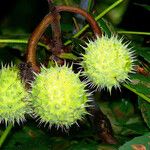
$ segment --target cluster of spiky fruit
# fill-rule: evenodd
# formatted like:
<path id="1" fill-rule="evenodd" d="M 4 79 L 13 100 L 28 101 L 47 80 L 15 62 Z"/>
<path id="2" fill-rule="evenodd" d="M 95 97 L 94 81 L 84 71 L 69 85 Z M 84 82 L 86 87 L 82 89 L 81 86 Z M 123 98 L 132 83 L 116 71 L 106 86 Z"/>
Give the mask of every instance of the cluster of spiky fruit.
<path id="1" fill-rule="evenodd" d="M 79 72 L 77 75 L 73 72 L 71 66 L 70 68 L 65 65 L 59 68 L 58 66 L 47 69 L 43 67 L 40 74 L 36 74 L 36 78 L 32 85 L 32 89 L 29 96 L 27 92 L 24 88 L 24 85 L 19 78 L 18 71 L 16 67 L 2 67 L 0 74 L 0 122 L 10 123 L 19 122 L 25 120 L 25 114 L 29 114 L 33 113 L 35 117 L 39 117 L 41 121 L 40 122 L 44 122 L 50 125 L 55 125 L 58 127 L 62 127 L 69 128 L 72 124 L 77 123 L 77 120 L 82 119 L 87 112 L 85 107 L 89 107 L 87 103 L 89 101 L 88 97 L 91 95 L 85 91 L 86 85 L 80 81 L 79 76 Z M 31 106 L 34 112 L 31 112 Z M 30 100 L 30 106 L 28 105 Z"/>
<path id="2" fill-rule="evenodd" d="M 118 40 L 117 36 L 113 36 L 110 38 L 106 37 L 108 36 L 103 36 L 102 38 L 98 37 L 95 41 L 91 41 L 88 43 L 86 48 L 84 48 L 86 53 L 84 54 L 83 55 L 83 60 L 81 64 L 83 66 L 84 70 L 83 75 L 87 76 L 89 83 L 91 80 L 91 85 L 96 86 L 102 88 L 106 88 L 111 92 L 112 87 L 116 87 L 115 88 L 120 86 L 120 83 L 124 82 L 125 80 L 129 80 L 129 73 L 133 72 L 133 68 L 134 56 L 133 51 L 132 51 L 128 48 L 128 44 L 123 44 L 123 39 Z"/>
<path id="3" fill-rule="evenodd" d="M 7 66 L 8 67 L 2 67 L 2 69 L 0 71 L 0 122 L 5 122 L 5 124 L 12 123 L 13 125 L 15 121 L 19 123 L 24 121 L 25 119 L 25 114 L 27 113 L 31 113 L 31 109 L 29 106 L 28 99 L 27 101 L 28 94 L 24 88 L 24 86 L 21 81 L 18 75 L 18 69 L 14 66 L 15 67 L 11 67 Z"/>
<path id="4" fill-rule="evenodd" d="M 32 86 L 32 92 L 31 90 L 32 98 L 32 104 L 34 108 L 35 116 L 40 117 L 41 122 L 49 123 L 49 125 L 55 125 L 58 127 L 65 127 L 67 128 L 76 122 L 83 117 L 83 115 L 87 114 L 87 112 L 85 108 L 87 107 L 88 98 L 89 94 L 85 92 L 85 87 L 86 85 L 80 81 L 79 77 L 79 73 L 75 74 L 72 70 L 72 69 L 64 65 L 64 66 L 60 67 L 56 66 L 57 67 L 51 67 L 50 69 L 42 68 L 40 74 L 36 76 L 36 79 Z"/>
<path id="5" fill-rule="evenodd" d="M 32 107 L 34 116 L 40 119 L 40 123 L 43 123 L 51 125 L 55 125 L 58 127 L 64 127 L 68 128 L 73 124 L 77 122 L 78 119 L 82 119 L 85 114 L 87 114 L 86 107 L 88 107 L 88 103 L 90 94 L 85 90 L 86 84 L 80 81 L 79 76 L 80 73 L 75 74 L 72 70 L 72 67 L 68 67 L 65 65 L 60 67 L 56 65 L 57 66 L 47 69 L 42 67 L 40 73 L 35 75 L 35 81 L 31 84 L 32 88 L 30 92 L 30 96 L 28 97 L 28 94 L 18 76 L 18 72 L 13 66 L 12 68 L 8 67 L 7 68 L 3 67 L 0 72 L 0 122 L 3 121 L 13 123 L 17 121 L 18 123 L 23 120 L 26 113 L 31 113 L 31 109 L 29 106 L 29 100 L 27 100 L 27 97 L 30 98 L 30 103 Z M 97 37 L 96 41 L 90 41 L 85 49 L 85 54 L 83 54 L 83 60 L 81 64 L 84 69 L 83 75 L 87 76 L 88 80 L 91 84 L 103 88 L 107 88 L 110 92 L 113 87 L 119 87 L 121 83 L 130 78 L 127 74 L 133 71 L 133 66 L 134 58 L 133 54 L 128 47 L 128 45 L 123 44 L 122 41 L 113 36 L 110 38 L 104 36 L 101 38 Z"/>

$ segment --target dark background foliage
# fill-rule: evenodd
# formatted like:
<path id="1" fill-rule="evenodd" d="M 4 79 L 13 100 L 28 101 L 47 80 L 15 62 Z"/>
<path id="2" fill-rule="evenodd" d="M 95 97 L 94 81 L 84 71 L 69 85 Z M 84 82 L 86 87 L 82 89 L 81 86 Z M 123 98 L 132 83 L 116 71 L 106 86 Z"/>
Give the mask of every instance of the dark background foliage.
<path id="1" fill-rule="evenodd" d="M 45 0 L 16 0 L 10 1 L 12 0 L 6 0 L 8 1 L 3 1 L 0 6 L 0 29 L 3 30 L 3 28 L 8 28 L 13 30 L 18 28 L 23 30 L 29 33 L 32 32 L 35 27 L 41 20 L 48 11 L 47 1 Z M 141 7 L 141 5 L 147 5 L 149 4 L 149 0 L 142 0 L 144 1 L 138 0 L 129 0 L 129 1 L 126 7 L 127 7 L 121 19 L 123 21 L 119 22 L 118 27 L 123 28 L 128 30 L 143 31 L 149 31 L 150 22 L 148 21 L 150 14 L 144 7 Z M 102 11 L 105 7 L 111 4 L 112 4 L 113 0 L 103 1 L 95 0 L 94 3 L 95 4 L 98 11 Z"/>

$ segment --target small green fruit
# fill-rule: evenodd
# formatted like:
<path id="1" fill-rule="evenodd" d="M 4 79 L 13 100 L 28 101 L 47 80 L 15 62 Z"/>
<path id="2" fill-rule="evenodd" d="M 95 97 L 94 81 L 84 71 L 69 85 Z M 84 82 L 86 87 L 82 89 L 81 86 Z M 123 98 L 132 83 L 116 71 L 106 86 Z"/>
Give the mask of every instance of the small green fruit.
<path id="1" fill-rule="evenodd" d="M 27 99 L 28 93 L 25 91 L 24 86 L 21 82 L 21 81 L 18 75 L 18 71 L 17 68 L 7 66 L 9 67 L 2 67 L 2 69 L 0 71 L 0 122 L 5 122 L 6 124 L 10 123 L 14 124 L 15 120 L 19 125 L 19 123 L 24 121 L 25 119 L 25 114 L 27 114 L 31 112 L 31 109 L 29 108 Z"/>
<path id="2" fill-rule="evenodd" d="M 113 37 L 109 38 L 107 36 L 103 36 L 100 38 L 99 36 L 95 41 L 91 41 L 88 43 L 86 48 L 84 48 L 86 52 L 83 56 L 83 60 L 81 64 L 84 69 L 84 70 L 83 74 L 88 77 L 88 81 L 92 81 L 92 85 L 95 86 L 102 88 L 106 88 L 111 92 L 112 87 L 120 87 L 120 83 L 124 82 L 127 79 L 129 79 L 128 73 L 134 72 L 133 71 L 133 65 L 134 59 L 133 52 L 128 48 L 127 48 L 129 44 L 124 44 L 122 43 L 122 39 L 118 40 L 117 37 L 111 36 Z"/>
<path id="3" fill-rule="evenodd" d="M 33 83 L 31 92 L 32 96 L 31 100 L 32 102 L 35 114 L 35 117 L 39 117 L 41 123 L 46 122 L 44 123 L 51 125 L 49 126 L 54 125 L 58 127 L 62 127 L 69 128 L 72 124 L 76 123 L 77 120 L 82 118 L 87 112 L 85 108 L 89 105 L 85 102 L 88 102 L 88 98 L 89 94 L 86 93 L 85 88 L 85 84 L 81 82 L 79 78 L 79 74 L 75 74 L 72 70 L 72 69 L 64 65 L 65 66 L 59 67 L 58 66 L 47 69 L 43 67 L 40 74 L 36 76 L 35 82 Z"/>

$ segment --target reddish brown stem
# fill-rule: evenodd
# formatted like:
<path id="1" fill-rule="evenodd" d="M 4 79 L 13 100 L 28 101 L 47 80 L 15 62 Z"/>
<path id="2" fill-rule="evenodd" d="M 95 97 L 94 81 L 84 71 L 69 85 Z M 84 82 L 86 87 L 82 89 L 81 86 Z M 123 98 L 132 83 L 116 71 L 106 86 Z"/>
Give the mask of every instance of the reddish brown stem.
<path id="1" fill-rule="evenodd" d="M 52 38 L 54 45 L 53 49 L 52 50 L 53 55 L 57 55 L 56 56 L 62 53 L 63 52 L 62 49 L 61 33 L 60 20 L 60 16 L 58 11 L 57 11 L 55 6 L 53 5 L 52 0 L 48 0 L 49 8 L 50 11 L 53 15 L 53 19 L 54 17 L 52 24 L 51 22 L 52 32 L 52 37 L 54 38 Z"/>
<path id="2" fill-rule="evenodd" d="M 41 69 L 37 66 L 36 59 L 36 51 L 38 42 L 40 39 L 42 35 L 46 29 L 49 25 L 50 24 L 52 23 L 53 19 L 53 18 L 52 14 L 49 14 L 44 17 L 44 18 L 36 28 L 32 34 L 31 35 L 28 42 L 27 51 L 27 63 L 31 63 L 32 67 L 35 72 L 39 72 L 40 70 Z"/>
<path id="3" fill-rule="evenodd" d="M 92 16 L 84 10 L 79 8 L 68 6 L 56 6 L 56 8 L 58 12 L 62 12 L 63 11 L 76 13 L 81 15 L 84 16 L 89 23 L 95 35 L 100 36 L 102 36 L 102 32 L 98 24 Z"/>
<path id="4" fill-rule="evenodd" d="M 27 63 L 31 63 L 32 66 L 34 71 L 39 73 L 40 69 L 37 65 L 36 60 L 36 50 L 38 42 L 40 39 L 43 33 L 44 33 L 48 26 L 54 22 L 55 22 L 54 14 L 52 13 L 48 13 L 36 28 L 29 39 L 27 50 Z M 56 7 L 55 8 L 58 13 L 62 11 L 72 12 L 80 14 L 83 16 L 84 16 L 91 26 L 96 37 L 97 36 L 101 36 L 102 34 L 101 30 L 98 25 L 94 18 L 89 14 L 85 11 L 79 8 L 77 8 L 69 6 L 58 6 Z M 59 37 L 60 33 L 59 28 L 58 30 L 58 37 L 56 32 L 55 34 L 55 38 L 56 36 L 57 41 L 60 41 Z M 61 53 L 59 52 L 55 52 L 55 54 Z M 54 28 L 53 24 L 52 27 L 53 28 Z M 57 19 L 59 19 L 58 17 Z M 58 23 L 58 20 L 57 21 Z"/>
<path id="5" fill-rule="evenodd" d="M 103 142 L 110 144 L 116 144 L 117 142 L 117 141 L 113 135 L 113 132 L 111 124 L 109 120 L 106 115 L 104 115 L 100 108 L 96 103 L 97 102 L 93 101 L 90 103 L 95 107 L 92 107 L 88 108 L 88 110 L 92 116 L 88 116 L 90 117 L 90 120 L 94 128 L 97 133 L 97 135 L 101 138 Z"/>
<path id="6" fill-rule="evenodd" d="M 53 41 L 55 46 L 52 50 L 53 55 L 57 55 L 56 56 L 61 54 L 63 52 L 62 48 L 61 33 L 60 21 L 60 17 L 59 12 L 58 14 L 56 10 L 56 13 L 54 10 L 53 15 L 53 19 L 54 17 L 52 24 L 51 23 L 52 31 Z"/>

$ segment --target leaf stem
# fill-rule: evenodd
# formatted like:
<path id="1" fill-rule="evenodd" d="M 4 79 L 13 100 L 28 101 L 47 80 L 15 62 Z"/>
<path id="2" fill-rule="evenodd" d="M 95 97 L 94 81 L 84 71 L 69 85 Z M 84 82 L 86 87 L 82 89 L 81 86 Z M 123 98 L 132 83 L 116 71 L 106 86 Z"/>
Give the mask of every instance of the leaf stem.
<path id="1" fill-rule="evenodd" d="M 28 40 L 26 39 L 0 39 L 0 43 L 4 43 L 11 44 L 11 43 L 14 44 L 27 44 L 28 42 Z M 71 53 L 66 53 L 68 54 L 63 53 L 65 54 L 60 55 L 60 58 L 65 59 L 75 60 L 78 58 L 76 56 Z M 40 46 L 44 48 L 49 51 L 50 50 L 48 46 L 40 42 L 39 41 L 38 46 Z"/>
<path id="2" fill-rule="evenodd" d="M 88 3 L 88 7 L 87 11 L 90 12 L 91 8 L 91 7 L 93 0 L 89 0 Z"/>
<path id="3" fill-rule="evenodd" d="M 143 94 L 138 92 L 134 89 L 128 85 L 127 84 L 123 84 L 123 86 L 136 94 L 145 100 L 150 103 L 150 98 L 147 97 Z"/>
<path id="4" fill-rule="evenodd" d="M 40 71 L 40 67 L 37 65 L 36 60 L 36 52 L 37 44 L 43 34 L 49 25 L 52 25 L 53 27 L 53 23 L 55 20 L 55 18 L 53 13 L 48 13 L 38 25 L 33 32 L 30 37 L 28 43 L 27 49 L 27 53 L 26 57 L 27 59 L 27 63 L 31 63 L 32 67 L 33 70 L 38 73 Z M 102 36 L 102 32 L 98 24 L 92 16 L 84 10 L 79 8 L 68 6 L 56 6 L 56 12 L 59 13 L 63 11 L 67 12 L 76 13 L 81 15 L 84 16 L 91 26 L 92 29 L 95 35 L 95 37 L 98 36 Z M 56 57 L 60 57 L 58 56 L 61 55 L 61 53 L 55 54 L 54 54 Z"/>
<path id="5" fill-rule="evenodd" d="M 117 1 L 110 6 L 97 16 L 95 19 L 97 21 L 101 18 L 111 10 L 122 2 L 123 2 L 123 0 L 119 0 Z M 73 36 L 73 38 L 79 37 L 89 26 L 89 24 L 87 24 L 87 25 L 83 27 L 80 31 Z M 68 41 L 63 44 L 65 45 L 67 45 L 73 42 L 70 40 L 68 40 Z"/>
<path id="6" fill-rule="evenodd" d="M 117 1 L 107 8 L 95 18 L 96 21 L 100 19 L 101 18 L 111 10 L 121 3 L 122 2 L 125 0 L 119 0 Z"/>
<path id="7" fill-rule="evenodd" d="M 97 36 L 102 36 L 102 32 L 98 24 L 95 19 L 96 18 L 94 18 L 88 13 L 84 10 L 76 7 L 66 6 L 57 6 L 56 8 L 58 12 L 59 12 L 63 11 L 70 12 L 82 15 L 84 18 L 85 16 L 85 18 L 89 23 L 96 37 Z M 79 33 L 81 31 L 80 29 Z"/>
<path id="8" fill-rule="evenodd" d="M 117 31 L 118 33 L 123 34 L 129 34 L 142 35 L 150 35 L 150 32 L 144 32 L 132 31 Z"/>
<path id="9" fill-rule="evenodd" d="M 65 0 L 65 4 L 68 5 L 69 5 L 69 4 L 68 0 Z"/>
<path id="10" fill-rule="evenodd" d="M 15 44 L 27 44 L 28 42 L 28 40 L 26 39 L 0 39 L 0 43 L 8 43 L 12 44 L 10 43 Z M 49 50 L 48 46 L 47 46 L 44 44 L 40 42 L 39 41 L 38 46 L 40 46 L 48 50 Z"/>
<path id="11" fill-rule="evenodd" d="M 2 145 L 7 137 L 13 126 L 12 124 L 9 124 L 5 130 L 0 138 L 0 147 L 1 149 Z"/>

